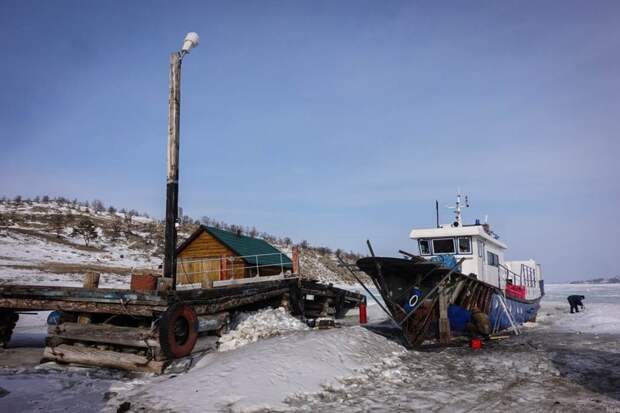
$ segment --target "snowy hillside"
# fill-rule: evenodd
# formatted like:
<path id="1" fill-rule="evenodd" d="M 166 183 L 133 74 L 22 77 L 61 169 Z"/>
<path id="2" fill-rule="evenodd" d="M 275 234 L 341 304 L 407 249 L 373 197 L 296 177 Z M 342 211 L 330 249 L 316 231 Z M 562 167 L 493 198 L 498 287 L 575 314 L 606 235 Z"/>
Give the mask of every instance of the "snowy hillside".
<path id="1" fill-rule="evenodd" d="M 16 283 L 46 285 L 63 285 L 74 286 L 81 285 L 84 272 L 95 271 L 101 273 L 101 287 L 120 288 L 128 286 L 129 274 L 135 270 L 157 271 L 162 262 L 164 225 L 161 221 L 140 215 L 135 211 L 117 211 L 111 207 L 107 209 L 98 201 L 87 205 L 75 201 L 59 200 L 21 200 L 15 201 L 0 200 L 0 283 Z M 307 278 L 336 283 L 347 283 L 352 281 L 346 270 L 338 267 L 335 257 L 329 249 L 301 248 L 301 259 L 302 275 Z M 179 242 L 188 236 L 196 227 L 196 221 L 189 219 L 179 230 Z M 285 241 L 277 239 L 269 240 L 290 256 L 293 244 L 287 237 Z"/>

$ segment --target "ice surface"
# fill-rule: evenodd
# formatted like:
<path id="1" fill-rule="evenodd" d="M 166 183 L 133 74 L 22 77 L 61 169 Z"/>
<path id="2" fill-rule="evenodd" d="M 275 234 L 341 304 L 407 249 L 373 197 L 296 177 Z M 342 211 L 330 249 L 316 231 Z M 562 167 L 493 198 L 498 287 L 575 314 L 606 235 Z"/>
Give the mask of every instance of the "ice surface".
<path id="1" fill-rule="evenodd" d="M 541 310 L 538 319 L 541 324 L 557 330 L 571 332 L 620 334 L 620 284 L 563 284 L 553 285 L 545 286 L 548 294 L 543 301 Z M 578 313 L 570 314 L 570 308 L 567 301 L 567 296 L 576 294 L 585 296 L 584 304 L 586 308 Z"/>

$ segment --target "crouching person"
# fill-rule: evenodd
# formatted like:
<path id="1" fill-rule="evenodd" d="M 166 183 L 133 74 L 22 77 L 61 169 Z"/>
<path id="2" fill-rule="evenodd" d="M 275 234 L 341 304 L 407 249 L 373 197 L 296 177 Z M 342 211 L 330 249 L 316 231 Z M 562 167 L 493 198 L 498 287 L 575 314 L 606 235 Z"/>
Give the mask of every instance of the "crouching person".
<path id="1" fill-rule="evenodd" d="M 570 306 L 570 313 L 579 312 L 579 308 L 580 306 L 583 310 L 584 309 L 584 305 L 581 301 L 586 297 L 582 295 L 572 295 L 567 298 Z"/>

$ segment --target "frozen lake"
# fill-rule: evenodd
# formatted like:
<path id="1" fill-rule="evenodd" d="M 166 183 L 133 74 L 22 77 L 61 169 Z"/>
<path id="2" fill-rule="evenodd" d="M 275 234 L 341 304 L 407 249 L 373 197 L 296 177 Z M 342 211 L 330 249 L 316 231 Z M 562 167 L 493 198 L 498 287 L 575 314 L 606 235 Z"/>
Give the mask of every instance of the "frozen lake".
<path id="1" fill-rule="evenodd" d="M 495 341 L 477 352 L 464 345 L 423 351 L 407 351 L 397 344 L 357 326 L 325 331 L 299 331 L 290 328 L 290 322 L 283 320 L 288 329 L 275 337 L 262 339 L 225 352 L 209 354 L 187 373 L 157 377 L 130 377 L 123 374 L 91 369 L 57 369 L 50 366 L 36 366 L 37 358 L 32 355 L 40 350 L 44 331 L 44 316 L 24 316 L 16 330 L 13 345 L 27 347 L 7 349 L 0 356 L 0 411 L 14 412 L 51 411 L 115 412 L 121 402 L 131 401 L 132 411 L 153 412 L 312 412 L 321 411 L 375 412 L 419 411 L 424 412 L 495 411 L 620 412 L 620 285 L 549 285 L 537 322 L 527 326 L 521 336 Z M 586 310 L 577 314 L 570 314 L 566 296 L 571 294 L 585 295 Z M 381 312 L 376 306 L 369 306 L 372 320 L 380 320 Z M 267 327 L 264 321 L 275 319 L 256 319 L 263 337 Z M 252 337 L 252 331 L 246 331 L 244 337 Z M 243 328 L 253 330 L 251 323 Z"/>

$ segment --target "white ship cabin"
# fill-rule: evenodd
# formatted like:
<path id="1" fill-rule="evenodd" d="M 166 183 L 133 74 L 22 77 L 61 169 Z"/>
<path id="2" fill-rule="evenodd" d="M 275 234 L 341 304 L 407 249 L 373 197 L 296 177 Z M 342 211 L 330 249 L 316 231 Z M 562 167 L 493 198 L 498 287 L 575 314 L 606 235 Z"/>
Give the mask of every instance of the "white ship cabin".
<path id="1" fill-rule="evenodd" d="M 541 266 L 531 259 L 523 261 L 506 261 L 504 257 L 507 245 L 500 241 L 498 236 L 492 232 L 488 224 L 480 224 L 478 220 L 474 225 L 463 225 L 461 217 L 460 194 L 455 209 L 456 219 L 452 224 L 444 225 L 428 229 L 413 229 L 410 234 L 410 238 L 417 241 L 419 253 L 422 257 L 430 259 L 444 255 L 452 255 L 457 261 L 465 257 L 461 267 L 461 273 L 472 275 L 485 282 L 510 291 L 526 299 L 534 299 L 541 296 L 541 283 L 542 277 Z"/>

